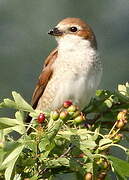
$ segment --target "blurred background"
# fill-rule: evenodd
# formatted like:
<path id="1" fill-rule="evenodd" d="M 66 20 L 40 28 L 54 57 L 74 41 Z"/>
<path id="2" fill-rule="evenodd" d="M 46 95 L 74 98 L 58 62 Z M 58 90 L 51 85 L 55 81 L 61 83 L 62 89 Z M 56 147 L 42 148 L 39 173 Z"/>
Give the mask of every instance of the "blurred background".
<path id="1" fill-rule="evenodd" d="M 102 0 L 97 1 L 91 0 L 80 0 L 82 1 L 74 0 L 25 0 L 0 0 L 0 74 L 0 102 L 3 98 L 11 96 L 11 91 L 14 90 L 18 92 L 29 102 L 33 91 L 44 60 L 49 53 L 56 45 L 55 40 L 47 34 L 47 31 L 58 23 L 62 19 L 68 17 L 79 17 L 86 21 L 93 29 L 97 37 L 98 47 L 103 64 L 104 71 L 102 81 L 99 88 L 110 89 L 114 90 L 117 86 L 118 83 L 124 83 L 129 81 L 129 0 L 110 0 L 106 1 Z"/>

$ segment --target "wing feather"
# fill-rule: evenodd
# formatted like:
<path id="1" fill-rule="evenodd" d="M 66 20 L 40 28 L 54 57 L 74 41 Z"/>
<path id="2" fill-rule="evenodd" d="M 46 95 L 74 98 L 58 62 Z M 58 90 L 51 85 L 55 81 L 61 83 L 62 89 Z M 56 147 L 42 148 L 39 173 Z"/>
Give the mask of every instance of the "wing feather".
<path id="1" fill-rule="evenodd" d="M 38 102 L 44 91 L 46 87 L 48 82 L 52 76 L 53 72 L 53 68 L 52 66 L 54 62 L 57 57 L 58 52 L 57 49 L 54 49 L 50 54 L 45 61 L 43 69 L 39 77 L 39 79 L 33 94 L 31 103 L 33 108 L 35 109 L 37 106 Z"/>

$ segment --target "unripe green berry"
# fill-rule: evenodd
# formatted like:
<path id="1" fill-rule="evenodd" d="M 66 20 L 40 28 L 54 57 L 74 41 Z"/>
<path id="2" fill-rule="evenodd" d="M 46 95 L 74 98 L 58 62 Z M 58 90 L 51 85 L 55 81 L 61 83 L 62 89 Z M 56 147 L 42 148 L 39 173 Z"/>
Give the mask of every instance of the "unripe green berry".
<path id="1" fill-rule="evenodd" d="M 77 125 L 78 124 L 82 123 L 84 120 L 84 116 L 82 115 L 78 116 L 74 119 L 74 121 Z"/>
<path id="2" fill-rule="evenodd" d="M 51 117 L 53 120 L 57 120 L 58 119 L 60 114 L 59 113 L 57 110 L 51 112 Z"/>
<path id="3" fill-rule="evenodd" d="M 101 158 L 97 160 L 96 163 L 97 164 L 98 164 L 101 169 L 106 169 L 110 167 L 108 166 L 110 166 L 108 161 L 106 160 L 107 159 Z"/>
<path id="4" fill-rule="evenodd" d="M 59 118 L 63 120 L 66 120 L 68 117 L 68 112 L 66 111 L 62 111 L 60 114 Z"/>
<path id="5" fill-rule="evenodd" d="M 79 112 L 78 110 L 74 112 L 72 116 L 74 118 L 78 117 L 80 114 L 80 110 Z"/>
<path id="6" fill-rule="evenodd" d="M 72 105 L 68 107 L 67 111 L 70 112 L 75 112 L 77 109 L 78 108 L 74 105 Z"/>

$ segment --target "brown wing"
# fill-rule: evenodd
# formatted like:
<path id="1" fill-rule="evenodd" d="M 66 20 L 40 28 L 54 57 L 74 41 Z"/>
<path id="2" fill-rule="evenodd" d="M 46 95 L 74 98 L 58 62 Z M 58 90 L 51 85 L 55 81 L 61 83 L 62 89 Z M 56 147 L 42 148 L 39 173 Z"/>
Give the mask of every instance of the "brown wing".
<path id="1" fill-rule="evenodd" d="M 43 69 L 39 77 L 39 79 L 35 89 L 32 97 L 32 101 L 31 103 L 33 108 L 35 109 L 39 100 L 39 99 L 43 93 L 50 78 L 51 78 L 53 70 L 52 65 L 54 62 L 56 58 L 58 53 L 57 49 L 54 49 L 50 54 L 45 61 Z"/>

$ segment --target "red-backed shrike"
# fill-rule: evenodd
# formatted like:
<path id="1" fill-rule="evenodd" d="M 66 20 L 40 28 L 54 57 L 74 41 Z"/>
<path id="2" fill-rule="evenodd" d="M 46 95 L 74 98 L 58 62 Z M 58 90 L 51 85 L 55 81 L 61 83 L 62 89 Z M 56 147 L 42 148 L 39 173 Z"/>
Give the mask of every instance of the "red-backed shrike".
<path id="1" fill-rule="evenodd" d="M 39 77 L 39 80 L 33 94 L 32 101 L 32 106 L 36 109 L 43 110 L 43 111 L 56 109 L 60 107 L 65 100 L 72 100 L 72 102 L 78 105 L 82 109 L 88 104 L 91 98 L 94 94 L 96 89 L 99 84 L 101 77 L 102 71 L 101 62 L 98 55 L 96 39 L 94 34 L 90 27 L 85 22 L 78 18 L 66 18 L 60 22 L 56 27 L 49 31 L 49 35 L 55 36 L 58 44 L 57 48 L 52 51 L 46 59 L 44 65 L 43 69 Z"/>

